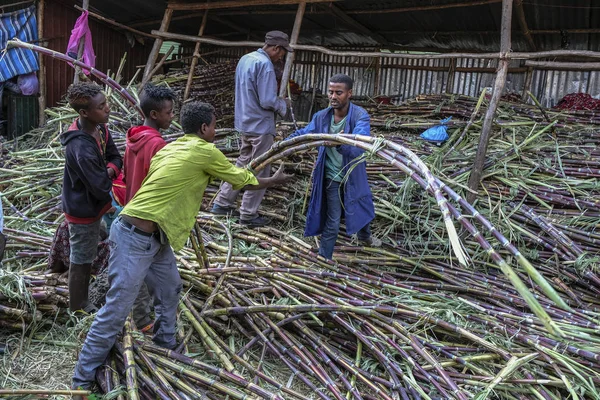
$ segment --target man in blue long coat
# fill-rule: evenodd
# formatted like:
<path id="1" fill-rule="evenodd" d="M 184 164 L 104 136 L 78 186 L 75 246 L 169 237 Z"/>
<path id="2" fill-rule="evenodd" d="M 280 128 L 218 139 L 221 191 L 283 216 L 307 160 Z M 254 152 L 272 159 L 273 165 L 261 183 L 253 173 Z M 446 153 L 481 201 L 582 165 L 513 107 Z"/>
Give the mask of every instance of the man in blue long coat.
<path id="1" fill-rule="evenodd" d="M 373 247 L 381 247 L 381 240 L 371 236 L 370 223 L 375 215 L 371 191 L 368 183 L 365 162 L 356 159 L 362 155 L 363 150 L 349 145 L 341 145 L 336 147 L 328 147 L 322 146 L 319 150 L 314 172 L 311 198 L 305 230 L 305 236 L 321 235 L 319 255 L 331 259 L 339 231 L 342 212 L 345 216 L 346 230 L 348 236 L 356 233 L 360 244 Z M 288 139 L 308 133 L 352 134 L 370 135 L 370 119 L 366 110 L 350 102 L 352 94 L 353 81 L 348 75 L 338 74 L 330 78 L 328 93 L 330 103 L 329 107 L 315 114 L 311 121 L 305 128 L 298 130 L 288 137 Z"/>

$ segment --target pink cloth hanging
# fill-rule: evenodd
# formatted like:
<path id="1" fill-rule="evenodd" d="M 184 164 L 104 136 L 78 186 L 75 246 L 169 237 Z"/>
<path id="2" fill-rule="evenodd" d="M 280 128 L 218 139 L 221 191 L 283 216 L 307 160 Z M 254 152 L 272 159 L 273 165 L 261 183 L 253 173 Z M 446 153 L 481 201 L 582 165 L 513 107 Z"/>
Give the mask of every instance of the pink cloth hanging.
<path id="1" fill-rule="evenodd" d="M 88 25 L 88 11 L 83 11 L 81 15 L 77 20 L 72 31 L 68 44 L 66 54 L 71 57 L 77 59 L 80 38 L 84 38 L 83 57 L 83 62 L 91 67 L 95 67 L 95 54 L 93 49 L 91 32 Z M 87 76 L 91 73 L 86 70 L 82 70 Z"/>

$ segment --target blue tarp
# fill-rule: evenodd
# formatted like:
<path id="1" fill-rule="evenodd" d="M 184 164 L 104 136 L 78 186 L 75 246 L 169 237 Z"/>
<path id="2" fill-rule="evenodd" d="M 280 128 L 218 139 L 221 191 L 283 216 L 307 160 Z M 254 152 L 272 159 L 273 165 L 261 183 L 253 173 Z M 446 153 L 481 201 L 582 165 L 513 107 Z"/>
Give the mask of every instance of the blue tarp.
<path id="1" fill-rule="evenodd" d="M 0 50 L 6 48 L 7 41 L 16 38 L 25 42 L 35 42 L 38 38 L 37 30 L 36 11 L 35 5 L 28 8 L 10 13 L 0 14 Z M 0 54 L 0 82 L 3 82 L 16 76 L 33 72 L 39 69 L 36 53 L 28 49 L 14 48 Z"/>

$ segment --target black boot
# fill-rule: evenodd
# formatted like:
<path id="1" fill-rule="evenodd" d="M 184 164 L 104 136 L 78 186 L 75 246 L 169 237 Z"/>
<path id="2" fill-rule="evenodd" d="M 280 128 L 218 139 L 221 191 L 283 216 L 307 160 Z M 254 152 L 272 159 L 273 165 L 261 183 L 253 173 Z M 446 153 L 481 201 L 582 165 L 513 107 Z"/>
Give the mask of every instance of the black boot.
<path id="1" fill-rule="evenodd" d="M 88 300 L 89 283 L 91 274 L 91 263 L 85 264 L 77 264 L 71 263 L 69 271 L 69 309 L 73 312 L 82 310 L 89 313 L 97 311 L 97 310 Z"/>
<path id="2" fill-rule="evenodd" d="M 6 243 L 7 240 L 5 235 L 1 232 L 0 233 L 0 261 L 1 263 L 4 256 L 4 254 Z"/>

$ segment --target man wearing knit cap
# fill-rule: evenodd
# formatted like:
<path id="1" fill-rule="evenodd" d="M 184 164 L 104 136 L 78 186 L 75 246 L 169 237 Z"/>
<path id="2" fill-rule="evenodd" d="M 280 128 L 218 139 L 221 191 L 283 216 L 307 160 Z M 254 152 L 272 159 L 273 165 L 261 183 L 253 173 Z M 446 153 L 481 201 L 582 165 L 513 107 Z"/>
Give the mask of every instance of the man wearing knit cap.
<path id="1" fill-rule="evenodd" d="M 269 31 L 265 37 L 265 43 L 263 47 L 242 57 L 237 65 L 235 77 L 235 128 L 241 135 L 241 143 L 240 154 L 235 165 L 239 167 L 244 167 L 253 159 L 264 153 L 272 146 L 275 135 L 275 113 L 285 116 L 289 105 L 289 100 L 277 97 L 277 85 L 274 64 L 284 59 L 287 53 L 293 51 L 289 44 L 289 36 L 282 31 Z M 240 216 L 240 222 L 251 227 L 263 226 L 269 223 L 268 219 L 258 215 L 258 209 L 264 196 L 265 190 L 248 191 L 244 192 L 239 212 L 236 209 L 236 200 L 240 190 L 234 190 L 230 184 L 224 182 L 221 186 L 220 191 L 214 202 L 211 212 L 215 214 Z M 262 178 L 268 178 L 271 174 L 269 165 L 255 176 Z"/>

